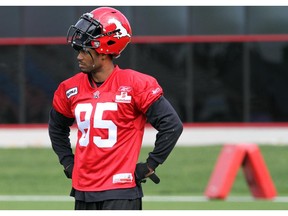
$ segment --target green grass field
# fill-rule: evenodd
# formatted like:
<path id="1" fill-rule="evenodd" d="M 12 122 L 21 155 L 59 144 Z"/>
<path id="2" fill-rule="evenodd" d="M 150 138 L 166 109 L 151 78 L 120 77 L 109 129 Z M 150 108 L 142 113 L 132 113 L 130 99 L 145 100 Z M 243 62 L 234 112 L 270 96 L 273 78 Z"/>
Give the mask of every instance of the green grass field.
<path id="1" fill-rule="evenodd" d="M 20 149 L 0 149 L 0 210 L 73 210 L 73 198 L 69 199 L 70 186 L 71 182 L 64 175 L 61 167 L 55 154 L 52 149 L 32 148 L 26 148 Z M 165 163 L 157 168 L 157 173 L 161 179 L 160 184 L 156 185 L 149 180 L 143 185 L 145 197 L 197 197 L 205 198 L 204 193 L 218 156 L 223 146 L 198 147 L 176 147 Z M 147 210 L 257 210 L 288 210 L 287 202 L 283 201 L 253 200 L 241 169 L 240 168 L 227 200 L 204 200 L 180 201 L 182 200 L 169 201 L 161 200 L 153 201 L 144 198 L 143 204 L 143 208 Z M 288 146 L 260 146 L 260 149 L 278 192 L 278 197 L 284 197 L 288 196 L 288 171 L 287 167 L 288 155 Z M 14 196 L 36 196 L 43 197 L 48 196 L 67 197 L 67 200 L 54 201 L 52 200 L 21 200 L 13 199 Z M 140 158 L 143 162 L 151 148 L 147 147 L 142 149 Z M 246 200 L 229 200 L 229 197 L 246 197 L 251 198 Z M 5 200 L 3 196 L 12 196 L 11 199 Z"/>

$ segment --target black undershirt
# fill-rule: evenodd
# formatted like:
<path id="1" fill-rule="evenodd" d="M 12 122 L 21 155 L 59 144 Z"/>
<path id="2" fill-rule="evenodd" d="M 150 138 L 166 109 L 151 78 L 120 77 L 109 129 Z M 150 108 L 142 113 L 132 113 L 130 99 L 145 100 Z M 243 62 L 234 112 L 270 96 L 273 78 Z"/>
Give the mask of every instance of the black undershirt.
<path id="1" fill-rule="evenodd" d="M 99 87 L 105 82 L 96 82 L 93 78 L 91 74 L 89 74 L 88 77 L 90 84 L 94 89 L 96 86 Z"/>

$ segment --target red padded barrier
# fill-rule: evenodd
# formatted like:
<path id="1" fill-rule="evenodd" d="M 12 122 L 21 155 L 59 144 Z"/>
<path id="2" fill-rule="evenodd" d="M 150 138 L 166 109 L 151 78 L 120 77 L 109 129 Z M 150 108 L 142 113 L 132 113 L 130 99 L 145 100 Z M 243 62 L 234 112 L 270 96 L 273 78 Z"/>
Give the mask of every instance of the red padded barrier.
<path id="1" fill-rule="evenodd" d="M 265 164 L 265 162 L 257 145 L 247 145 L 246 148 L 247 151 L 245 159 L 242 166 L 246 179 L 247 183 L 249 186 L 251 192 L 255 198 L 264 198 L 269 199 L 274 198 L 277 194 L 273 181 Z"/>
<path id="2" fill-rule="evenodd" d="M 260 150 L 256 144 L 250 143 L 243 143 L 239 144 L 228 144 L 224 145 L 219 155 L 205 192 L 206 196 L 211 199 L 225 199 L 228 195 L 232 186 L 238 171 L 242 165 L 243 171 L 248 185 L 253 196 L 256 198 L 270 199 L 275 197 L 277 194 L 277 192 L 264 160 L 261 154 Z"/>

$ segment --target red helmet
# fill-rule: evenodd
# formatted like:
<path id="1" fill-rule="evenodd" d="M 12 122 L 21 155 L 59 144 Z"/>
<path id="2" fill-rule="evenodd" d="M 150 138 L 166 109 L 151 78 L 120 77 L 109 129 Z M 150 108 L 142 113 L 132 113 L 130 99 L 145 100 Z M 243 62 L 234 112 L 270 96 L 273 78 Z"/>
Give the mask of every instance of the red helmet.
<path id="1" fill-rule="evenodd" d="M 89 48 L 94 48 L 97 53 L 106 54 L 110 54 L 117 58 L 131 40 L 132 32 L 129 22 L 125 16 L 119 11 L 113 8 L 109 7 L 100 7 L 88 13 L 83 14 L 79 19 L 77 23 L 69 28 L 67 35 L 67 42 L 71 44 L 74 49 L 79 50 Z"/>

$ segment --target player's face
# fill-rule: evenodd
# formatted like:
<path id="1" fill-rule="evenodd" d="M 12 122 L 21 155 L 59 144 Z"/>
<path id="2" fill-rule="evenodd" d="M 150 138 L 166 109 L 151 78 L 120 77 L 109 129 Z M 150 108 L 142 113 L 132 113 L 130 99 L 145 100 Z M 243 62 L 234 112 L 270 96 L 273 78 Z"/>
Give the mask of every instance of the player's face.
<path id="1" fill-rule="evenodd" d="M 82 72 L 87 73 L 95 72 L 101 68 L 100 62 L 100 56 L 96 51 L 92 49 L 88 49 L 84 50 L 83 49 L 78 52 L 77 61 L 78 59 L 79 68 L 80 68 Z"/>

